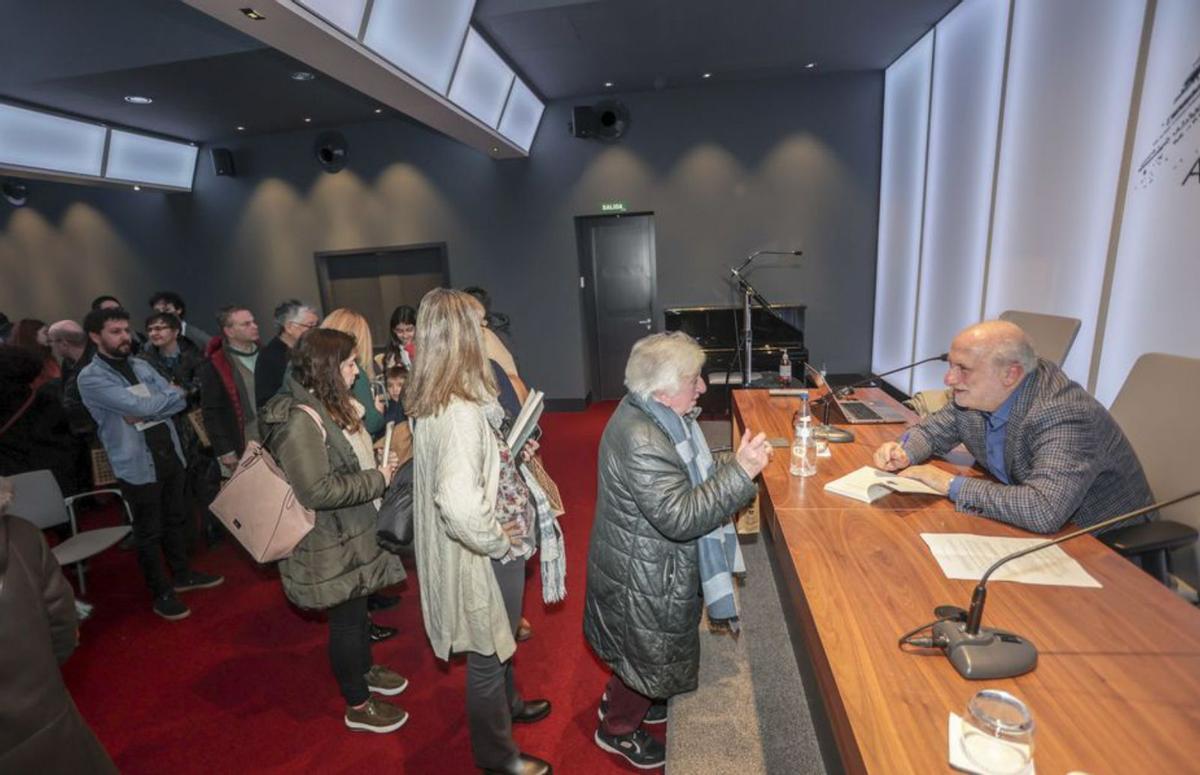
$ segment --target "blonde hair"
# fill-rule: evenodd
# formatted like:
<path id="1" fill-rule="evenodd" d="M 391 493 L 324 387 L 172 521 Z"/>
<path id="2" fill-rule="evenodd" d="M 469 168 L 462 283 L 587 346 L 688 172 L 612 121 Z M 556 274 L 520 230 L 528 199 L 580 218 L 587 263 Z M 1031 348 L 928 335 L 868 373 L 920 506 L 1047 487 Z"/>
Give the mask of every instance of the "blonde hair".
<path id="1" fill-rule="evenodd" d="M 410 416 L 418 418 L 436 415 L 455 398 L 475 403 L 490 402 L 497 394 L 497 386 L 485 352 L 482 325 L 484 311 L 478 301 L 463 292 L 444 288 L 437 288 L 428 292 L 422 300 L 418 312 L 414 343 L 417 356 L 405 392 L 405 411 Z"/>
<path id="2" fill-rule="evenodd" d="M 322 328 L 336 330 L 351 335 L 355 340 L 355 359 L 368 381 L 373 380 L 375 375 L 373 359 L 373 343 L 369 325 L 366 319 L 360 314 L 347 308 L 338 308 L 329 313 L 319 326 Z"/>
<path id="3" fill-rule="evenodd" d="M 648 335 L 634 344 L 625 368 L 625 386 L 644 400 L 652 398 L 654 393 L 661 392 L 674 393 L 684 386 L 685 381 L 698 375 L 705 359 L 704 352 L 693 338 L 681 331 Z"/>

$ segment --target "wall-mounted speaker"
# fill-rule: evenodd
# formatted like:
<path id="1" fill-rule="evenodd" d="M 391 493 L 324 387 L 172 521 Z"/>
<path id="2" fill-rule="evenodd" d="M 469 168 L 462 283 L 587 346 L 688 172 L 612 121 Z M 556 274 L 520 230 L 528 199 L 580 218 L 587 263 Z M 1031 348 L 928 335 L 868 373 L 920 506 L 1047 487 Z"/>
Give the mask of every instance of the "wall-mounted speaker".
<path id="1" fill-rule="evenodd" d="M 614 142 L 620 139 L 628 130 L 630 122 L 630 112 L 624 104 L 615 100 L 603 100 L 593 106 L 574 106 L 572 114 L 571 132 L 574 137 L 594 139 L 606 142 Z"/>
<path id="2" fill-rule="evenodd" d="M 215 174 L 219 176 L 227 176 L 232 177 L 237 176 L 232 153 L 228 148 L 211 148 L 210 153 Z"/>
<path id="3" fill-rule="evenodd" d="M 314 153 L 319 164 L 323 170 L 329 173 L 337 173 L 345 167 L 348 161 L 348 144 L 346 139 L 340 132 L 329 131 L 322 133 L 318 136 L 314 145 Z"/>
<path id="4" fill-rule="evenodd" d="M 29 194 L 28 187 L 24 183 L 13 180 L 6 180 L 0 187 L 2 193 L 5 200 L 15 207 L 20 207 L 27 203 Z"/>

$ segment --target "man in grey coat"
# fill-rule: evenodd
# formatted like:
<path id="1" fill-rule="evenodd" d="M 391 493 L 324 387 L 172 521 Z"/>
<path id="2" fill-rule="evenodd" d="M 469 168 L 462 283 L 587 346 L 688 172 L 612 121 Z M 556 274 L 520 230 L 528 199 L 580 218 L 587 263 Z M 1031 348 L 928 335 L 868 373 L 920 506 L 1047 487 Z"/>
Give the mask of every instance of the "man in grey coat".
<path id="1" fill-rule="evenodd" d="M 884 443 L 875 452 L 875 466 L 920 480 L 949 497 L 960 511 L 984 516 L 1039 533 L 1054 533 L 1070 522 L 1082 528 L 1153 503 L 1152 493 L 1133 448 L 1109 412 L 1055 364 L 1037 357 L 1027 336 L 1017 325 L 1003 321 L 986 321 L 963 330 L 952 342 L 945 384 L 953 390 L 953 402 L 923 420 L 897 441 Z M 961 442 L 996 481 L 954 475 L 922 462 L 933 456 L 944 455 Z"/>

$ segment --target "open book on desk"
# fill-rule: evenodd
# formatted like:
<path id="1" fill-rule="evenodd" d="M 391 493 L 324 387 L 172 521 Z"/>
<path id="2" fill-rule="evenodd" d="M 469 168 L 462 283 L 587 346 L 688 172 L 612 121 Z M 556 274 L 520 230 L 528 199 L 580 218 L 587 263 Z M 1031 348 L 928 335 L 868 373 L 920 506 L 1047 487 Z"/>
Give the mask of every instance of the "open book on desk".
<path id="1" fill-rule="evenodd" d="M 531 389 L 518 415 L 514 420 L 506 440 L 510 450 L 518 455 L 536 429 L 544 408 L 544 392 Z"/>
<path id="2" fill-rule="evenodd" d="M 866 503 L 870 503 L 893 492 L 940 495 L 938 491 L 917 480 L 904 477 L 868 466 L 864 466 L 840 478 L 827 483 L 823 488 L 827 491 Z"/>

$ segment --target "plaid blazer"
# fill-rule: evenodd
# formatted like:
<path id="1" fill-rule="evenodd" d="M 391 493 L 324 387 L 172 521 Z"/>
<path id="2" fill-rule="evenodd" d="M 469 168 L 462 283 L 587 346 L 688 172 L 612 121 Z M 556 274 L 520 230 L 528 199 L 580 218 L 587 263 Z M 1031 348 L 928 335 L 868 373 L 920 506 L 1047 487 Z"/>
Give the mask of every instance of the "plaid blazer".
<path id="1" fill-rule="evenodd" d="M 1038 533 L 1053 533 L 1070 522 L 1082 528 L 1153 503 L 1153 497 L 1137 455 L 1114 419 L 1100 403 L 1052 363 L 1041 358 L 1013 407 L 1006 426 L 1004 462 L 1011 484 L 973 478 L 966 479 L 959 490 L 956 506 L 959 511 L 982 515 Z M 978 461 L 986 460 L 986 421 L 983 412 L 959 408 L 952 402 L 913 427 L 904 446 L 912 464 L 944 454 L 961 442 Z"/>

